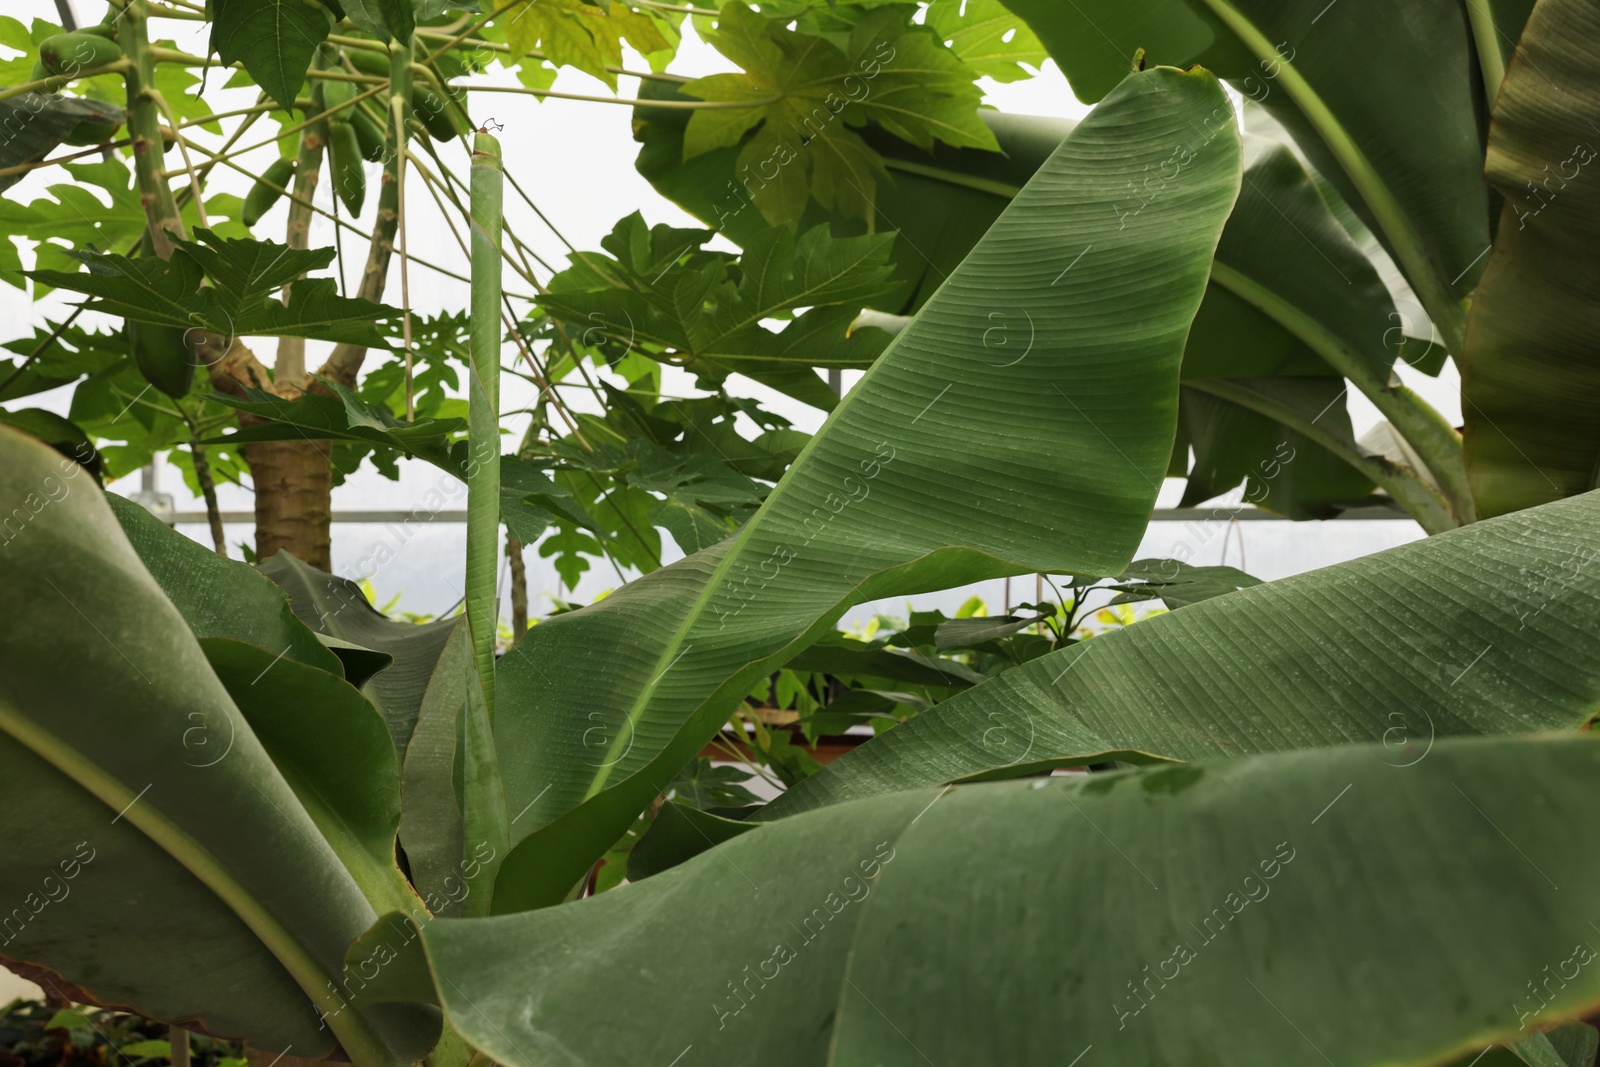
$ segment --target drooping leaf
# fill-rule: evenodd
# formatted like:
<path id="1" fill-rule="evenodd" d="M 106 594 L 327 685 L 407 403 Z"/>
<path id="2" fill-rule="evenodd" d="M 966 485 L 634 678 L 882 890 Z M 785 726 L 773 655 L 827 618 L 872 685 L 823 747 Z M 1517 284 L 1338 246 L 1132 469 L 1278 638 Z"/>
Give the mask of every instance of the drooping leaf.
<path id="1" fill-rule="evenodd" d="M 109 140 L 125 117 L 123 109 L 97 100 L 31 92 L 0 101 L 0 127 L 6 131 L 5 139 L 0 142 L 0 168 L 8 168 L 43 158 L 84 124 L 103 127 Z M 26 172 L 0 177 L 0 190 L 8 188 L 22 179 Z"/>
<path id="2" fill-rule="evenodd" d="M 348 873 L 317 843 L 321 835 L 217 679 L 185 621 L 144 569 L 96 487 L 79 478 L 67 493 L 38 511 L 1 555 L 0 608 L 29 625 L 7 627 L 0 639 L 0 747 L 7 765 L 0 782 L 31 785 L 28 807 L 45 813 L 40 820 L 6 820 L 13 841 L 27 842 L 26 863 L 9 862 L 0 878 L 34 877 L 72 854 L 66 835 L 85 829 L 120 860 L 102 895 L 78 894 L 79 905 L 61 912 L 77 921 L 42 923 L 13 952 L 52 968 L 72 983 L 100 989 L 174 1021 L 220 1013 L 253 1042 L 280 1041 L 319 1055 L 332 1050 L 330 1034 L 317 1028 L 313 1005 L 331 1013 L 337 1005 L 323 984 L 341 976 L 344 950 L 377 916 Z M 215 974 L 127 955 L 141 941 L 121 934 L 129 924 L 127 889 L 130 885 L 156 911 L 149 928 L 166 926 L 170 908 L 188 907 L 182 920 L 228 944 L 227 960 Z M 426 1011 L 338 1016 L 332 1031 L 382 1063 L 398 1058 L 387 1045 L 427 1035 Z M 0 430 L 0 498 L 21 500 L 62 462 L 56 454 L 10 430 Z M 207 891 L 159 894 L 176 879 Z M 35 891 L 13 882 L 8 898 Z M 169 957 L 180 938 L 152 956 Z M 94 827 L 80 816 L 98 810 Z"/>
<path id="3" fill-rule="evenodd" d="M 167 526 L 139 504 L 114 494 L 105 499 L 138 557 L 198 639 L 217 638 L 238 640 L 343 678 L 342 663 L 291 610 L 287 593 L 248 564 L 223 558 Z"/>
<path id="4" fill-rule="evenodd" d="M 87 309 L 181 330 L 204 329 L 228 338 L 259 335 L 301 337 L 382 347 L 387 333 L 379 324 L 401 313 L 359 298 L 341 297 L 332 279 L 307 277 L 294 284 L 286 305 L 271 294 L 306 271 L 326 266 L 332 260 L 333 249 L 299 250 L 269 242 L 223 237 L 201 228 L 193 242 L 178 240 L 172 259 L 165 261 L 152 257 L 133 259 L 114 253 L 80 253 L 75 256 L 88 267 L 87 273 L 40 269 L 26 274 L 44 284 L 92 296 Z M 215 283 L 202 287 L 203 278 Z"/>
<path id="5" fill-rule="evenodd" d="M 1382 742 L 1396 767 L 1415 763 L 1439 737 L 1580 728 L 1600 710 L 1600 576 L 1593 566 L 1600 527 L 1600 492 L 1488 521 L 1345 563 L 1219 596 L 1039 658 L 953 698 L 862 746 L 779 798 L 768 810 L 772 816 L 847 799 L 981 775 L 1010 776 L 1026 769 L 1124 759 L 1194 759 L 1372 740 Z"/>
<path id="6" fill-rule="evenodd" d="M 1342 0 L 1329 10 L 1313 5 L 1281 5 L 1260 0 L 1170 0 L 1132 5 L 1110 0 L 1065 5 L 1046 0 L 1016 0 L 1010 5 L 1043 41 L 1082 101 L 1099 100 L 1122 76 L 1137 49 L 1152 63 L 1202 64 L 1262 106 L 1288 128 L 1303 151 L 1389 249 L 1416 289 L 1436 285 L 1440 297 L 1426 302 L 1459 320 L 1459 311 L 1444 306 L 1471 290 L 1489 237 L 1487 193 L 1479 176 L 1482 157 L 1476 54 L 1464 6 L 1451 0 L 1429 0 L 1397 6 L 1377 0 Z M 1447 340 L 1452 327 L 1437 323 Z M 1399 241 L 1415 252 L 1397 251 Z"/>
<path id="7" fill-rule="evenodd" d="M 421 417 L 408 422 L 395 416 L 385 408 L 365 402 L 349 388 L 337 382 L 324 381 L 332 396 L 308 393 L 292 400 L 259 389 L 243 388 L 243 399 L 217 393 L 214 400 L 271 422 L 206 440 L 204 444 L 236 444 L 260 441 L 299 440 L 341 440 L 381 446 L 430 462 L 448 473 L 457 474 L 462 468 L 451 447 L 454 439 L 465 428 L 465 419 Z M 305 283 L 298 282 L 294 288 L 297 293 Z"/>
<path id="8" fill-rule="evenodd" d="M 241 62 L 256 83 L 287 111 L 292 111 L 295 99 L 305 80 L 315 49 L 326 39 L 333 21 L 331 13 L 313 0 L 215 0 L 212 12 L 211 50 L 216 52 L 223 63 Z"/>
<path id="9" fill-rule="evenodd" d="M 400 769 L 382 715 L 353 687 L 338 676 L 238 640 L 214 637 L 201 639 L 205 655 L 253 732 L 319 830 L 329 849 L 378 909 L 397 908 L 415 910 L 419 902 L 395 864 L 395 839 L 400 817 Z"/>
<path id="10" fill-rule="evenodd" d="M 539 304 L 586 344 L 599 345 L 614 359 L 635 351 L 685 364 L 707 386 L 717 386 L 734 371 L 830 411 L 837 399 L 811 368 L 868 367 L 889 341 L 883 331 L 849 329 L 859 310 L 889 285 L 891 234 L 834 239 L 823 225 L 808 230 L 798 240 L 784 227 L 770 227 L 750 241 L 742 257 L 702 249 L 712 232 L 646 225 L 637 212 L 620 221 L 602 244 L 610 255 L 575 253 L 572 267 L 556 276 Z M 779 332 L 764 328 L 762 321 L 806 310 Z"/>
<path id="11" fill-rule="evenodd" d="M 1595 488 L 1600 467 L 1600 313 L 1600 270 L 1592 251 L 1600 233 L 1600 137 L 1594 126 L 1600 119 L 1600 60 L 1584 45 L 1600 27 L 1600 16 L 1590 4 L 1548 0 L 1535 7 L 1495 106 L 1485 173 L 1505 199 L 1493 249 L 1472 306 L 1466 349 L 1461 360 L 1464 430 L 1474 494 L 1484 515 L 1494 515 Z"/>
<path id="12" fill-rule="evenodd" d="M 393 38 L 408 46 L 415 26 L 414 0 L 339 0 L 346 14 L 359 28 L 382 42 Z"/>
<path id="13" fill-rule="evenodd" d="M 483 690 L 474 665 L 469 629 L 458 619 L 434 667 L 405 756 L 403 789 L 407 810 L 401 823 L 401 836 L 419 892 L 434 915 L 488 915 L 498 859 L 504 855 L 509 818 Z"/>
<path id="14" fill-rule="evenodd" d="M 917 791 L 784 820 L 743 835 L 638 885 L 563 907 L 481 920 L 436 920 L 420 932 L 446 1014 L 476 1048 L 509 1067 L 534 1067 L 556 1057 L 664 1064 L 679 1055 L 777 1065 L 975 1063 L 1163 1063 L 1173 1054 L 1256 1067 L 1333 1062 L 1344 1067 L 1430 1064 L 1521 1036 L 1529 978 L 1553 963 L 1572 979 L 1552 984 L 1532 1027 L 1582 1015 L 1600 1005 L 1600 983 L 1583 887 L 1600 875 L 1591 802 L 1600 743 L 1572 738 L 1445 742 L 1419 765 L 1399 773 L 1371 745 L 1067 779 Z M 627 945 L 628 967 L 594 948 L 597 943 Z"/>
<path id="15" fill-rule="evenodd" d="M 512 852 L 496 886 L 497 911 L 557 901 L 723 722 L 757 679 L 829 628 L 852 602 L 1019 572 L 1117 573 L 1127 564 L 1144 526 L 1170 451 L 1182 341 L 1202 291 L 1219 230 L 1238 190 L 1238 140 L 1231 126 L 1196 135 L 1192 123 L 1225 99 L 1209 75 L 1162 69 L 1136 75 L 1069 138 L 913 322 L 867 372 L 738 537 L 632 583 L 592 608 L 542 622 L 501 664 L 495 723 L 510 811 L 534 804 L 519 832 L 541 829 Z M 1131 177 L 1169 157 L 1189 137 L 1187 163 L 1145 212 L 1124 226 L 1105 204 Z M 1032 340 L 1022 357 L 995 358 L 982 344 L 997 309 Z"/>
<path id="16" fill-rule="evenodd" d="M 449 619 L 420 624 L 392 621 L 372 607 L 356 583 L 319 570 L 281 551 L 261 563 L 259 569 L 289 594 L 291 606 L 299 619 L 316 632 L 389 657 L 393 664 L 375 674 L 361 689 L 385 716 L 397 753 L 405 753 L 427 686 L 454 624 Z M 402 545 L 378 544 L 360 566 L 382 567 Z M 409 530 L 408 523 L 399 525 L 402 531 Z"/>

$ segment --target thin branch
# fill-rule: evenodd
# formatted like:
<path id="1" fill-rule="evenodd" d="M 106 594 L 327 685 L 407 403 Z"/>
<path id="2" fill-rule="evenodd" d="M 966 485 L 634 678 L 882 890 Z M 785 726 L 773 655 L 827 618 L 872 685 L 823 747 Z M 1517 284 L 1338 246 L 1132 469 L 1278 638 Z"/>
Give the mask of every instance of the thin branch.
<path id="1" fill-rule="evenodd" d="M 414 419 L 414 398 L 412 325 L 409 292 L 407 221 L 405 182 L 407 167 L 406 132 L 402 100 L 397 96 L 391 96 L 390 102 L 396 145 L 397 222 L 399 234 L 399 246 L 403 317 L 405 408 L 407 421 Z"/>
<path id="2" fill-rule="evenodd" d="M 0 384 L 0 393 L 2 393 L 38 359 L 45 351 L 59 340 L 64 332 L 74 322 L 84 309 L 84 305 L 78 305 L 71 314 L 53 329 L 49 336 L 34 349 Z"/>
<path id="3" fill-rule="evenodd" d="M 429 183 L 429 189 L 432 194 L 434 184 L 438 184 L 464 219 L 470 221 L 471 216 L 450 184 L 432 173 L 426 165 L 412 153 L 408 152 L 408 157 L 417 168 L 419 173 L 423 175 L 425 182 Z M 544 293 L 544 287 L 526 266 L 511 259 L 508 253 L 502 250 L 502 260 L 540 292 Z M 440 170 L 444 177 L 459 184 L 459 180 L 443 163 L 436 152 L 428 148 L 434 159 L 440 166 Z M 521 247 L 521 240 L 514 240 L 516 246 Z M 438 196 L 434 192 L 434 198 L 438 203 Z M 441 213 L 445 207 L 440 203 Z M 549 265 L 545 264 L 548 270 Z"/>
<path id="4" fill-rule="evenodd" d="M 201 489 L 216 553 L 224 558 L 228 557 L 225 532 L 221 518 L 215 484 L 205 452 L 205 447 L 199 443 L 198 438 L 192 438 L 190 442 L 191 457 L 197 481 Z"/>
<path id="5" fill-rule="evenodd" d="M 424 62 L 431 63 L 486 26 L 495 18 L 511 9 L 524 3 L 536 2 L 536 0 L 509 0 L 487 15 L 469 24 L 467 28 L 425 58 Z"/>
<path id="6" fill-rule="evenodd" d="M 202 227 L 210 228 L 210 224 L 204 204 L 202 188 L 191 159 L 187 140 L 175 133 L 179 149 L 190 184 L 199 222 Z M 182 128 L 176 116 L 162 93 L 150 86 L 143 91 L 153 101 L 175 131 Z"/>
<path id="7" fill-rule="evenodd" d="M 295 125 L 280 129 L 275 136 L 252 145 L 229 153 L 233 155 L 245 155 L 258 149 L 274 145 L 285 137 L 298 133 L 323 121 L 338 113 L 386 90 L 388 86 L 388 80 L 384 79 L 380 83 L 354 96 L 349 100 L 327 109 Z"/>
<path id="8" fill-rule="evenodd" d="M 104 143 L 76 152 L 48 159 L 14 165 L 0 169 L 0 177 L 4 177 L 27 173 L 59 164 L 68 163 L 87 156 L 97 155 L 106 150 L 126 147 L 132 144 L 132 137 Z"/>
<path id="9" fill-rule="evenodd" d="M 0 90 L 0 101 L 35 91 L 52 93 L 78 79 L 85 79 L 107 73 L 122 73 L 128 70 L 131 65 L 125 57 L 100 66 L 77 72 L 73 74 L 53 75 Z"/>
<path id="10" fill-rule="evenodd" d="M 191 147 L 225 165 L 262 183 L 294 201 L 307 205 L 311 210 L 332 220 L 338 225 L 365 237 L 358 228 L 341 219 L 279 185 L 265 181 L 260 175 L 254 174 L 232 160 L 220 158 L 218 153 L 213 152 L 201 145 L 191 142 Z M 447 277 L 470 283 L 470 278 L 416 256 L 410 256 L 414 262 Z M 510 294 L 518 299 L 536 303 L 536 298 L 520 294 Z"/>
<path id="11" fill-rule="evenodd" d="M 450 89 L 471 92 L 512 93 L 547 98 L 620 105 L 632 108 L 643 107 L 676 110 L 729 110 L 762 108 L 779 101 L 781 96 L 745 101 L 646 101 L 617 97 L 608 97 L 566 93 L 520 86 L 501 86 L 452 83 Z"/>
<path id="12" fill-rule="evenodd" d="M 693 15 L 712 17 L 719 17 L 721 13 L 717 10 L 684 5 L 678 5 L 660 2 L 656 0 L 632 0 L 640 6 L 656 10 Z"/>

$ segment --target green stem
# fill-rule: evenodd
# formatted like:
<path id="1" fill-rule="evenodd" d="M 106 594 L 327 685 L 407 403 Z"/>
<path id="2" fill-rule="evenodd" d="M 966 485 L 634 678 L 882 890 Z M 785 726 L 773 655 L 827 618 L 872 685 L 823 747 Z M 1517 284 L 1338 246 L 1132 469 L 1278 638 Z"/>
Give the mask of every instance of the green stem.
<path id="1" fill-rule="evenodd" d="M 320 179 L 327 137 L 325 124 L 318 123 L 301 131 L 293 187 L 294 195 L 288 205 L 285 239 L 287 247 L 294 249 L 308 248 L 313 206 Z M 274 380 L 280 386 L 290 385 L 299 390 L 305 386 L 305 339 L 280 337 L 274 369 Z M 315 115 L 322 110 L 322 97 L 320 87 L 313 87 L 309 114 Z M 292 284 L 283 288 L 282 299 L 286 304 L 290 298 Z M 320 66 L 325 60 L 320 51 L 313 58 L 313 65 Z"/>
<path id="2" fill-rule="evenodd" d="M 472 275 L 470 333 L 468 516 L 466 583 L 466 611 L 478 671 L 492 722 L 494 655 L 498 616 L 496 577 L 499 539 L 500 493 L 498 399 L 501 281 L 501 242 L 503 195 L 503 171 L 499 143 L 490 134 L 479 132 L 474 139 L 471 164 L 471 219 L 470 228 Z"/>
<path id="3" fill-rule="evenodd" d="M 1440 494 L 1412 471 L 1383 457 L 1366 453 L 1354 441 L 1324 428 L 1283 403 L 1238 383 L 1224 379 L 1200 379 L 1184 382 L 1185 386 L 1215 396 L 1264 415 L 1285 426 L 1298 432 L 1339 457 L 1388 492 L 1430 535 L 1455 528 L 1458 524 L 1448 504 Z"/>
<path id="4" fill-rule="evenodd" d="M 1332 111 L 1291 62 L 1282 56 L 1268 38 L 1228 0 L 1204 0 L 1206 5 L 1258 59 L 1278 70 L 1280 83 L 1334 155 L 1373 214 L 1424 307 L 1452 353 L 1461 353 L 1466 316 L 1394 195 Z"/>
<path id="5" fill-rule="evenodd" d="M 780 96 L 744 101 L 707 101 L 639 100 L 620 97 L 605 97 L 538 89 L 522 86 L 465 84 L 451 84 L 450 90 L 477 93 L 509 93 L 568 100 L 667 110 L 745 110 L 765 107 L 781 100 Z"/>
<path id="6" fill-rule="evenodd" d="M 184 236 L 184 226 L 170 186 L 163 178 L 161 112 L 154 95 L 154 63 L 148 39 L 148 17 L 145 0 L 131 0 L 124 14 L 119 34 L 127 66 L 125 72 L 128 117 L 127 124 L 132 143 L 137 187 L 147 218 L 151 249 L 161 260 L 169 259 L 172 252 L 171 235 Z"/>
<path id="7" fill-rule="evenodd" d="M 942 183 L 992 194 L 1011 200 L 1019 194 L 1022 187 L 1013 183 L 1002 182 L 959 172 L 954 169 L 886 156 L 882 160 L 886 168 L 933 179 Z M 640 106 L 657 106 L 649 101 Z"/>
<path id="8" fill-rule="evenodd" d="M 1295 335 L 1366 395 L 1424 461 L 1456 515 L 1456 526 L 1476 520 L 1475 507 L 1465 468 L 1461 435 L 1432 407 L 1392 376 L 1384 378 L 1324 325 L 1270 289 L 1220 261 L 1213 264 L 1212 281 L 1251 304 Z"/>
<path id="9" fill-rule="evenodd" d="M 1465 0 L 1483 81 L 1488 112 L 1492 114 L 1505 73 L 1505 63 L 1498 39 L 1499 33 L 1487 0 Z"/>
<path id="10" fill-rule="evenodd" d="M 127 58 L 71 74 L 55 75 L 0 89 L 0 101 L 31 92 L 53 93 L 74 81 L 108 73 L 121 73 L 128 69 Z"/>

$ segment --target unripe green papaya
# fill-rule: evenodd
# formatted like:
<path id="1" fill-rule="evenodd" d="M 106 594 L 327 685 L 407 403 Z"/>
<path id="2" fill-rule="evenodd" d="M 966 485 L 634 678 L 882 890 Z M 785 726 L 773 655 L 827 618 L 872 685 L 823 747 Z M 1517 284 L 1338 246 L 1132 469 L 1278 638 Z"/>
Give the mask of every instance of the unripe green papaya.
<path id="1" fill-rule="evenodd" d="M 242 214 L 243 224 L 251 228 L 265 215 L 282 195 L 278 187 L 288 189 L 295 173 L 295 159 L 283 157 L 271 165 L 255 183 L 245 199 Z"/>
<path id="2" fill-rule="evenodd" d="M 361 150 L 356 132 L 348 122 L 334 121 L 330 123 L 329 162 L 335 191 L 352 215 L 359 215 L 365 197 L 366 181 Z"/>
<path id="3" fill-rule="evenodd" d="M 36 61 L 32 69 L 29 80 L 35 82 L 42 80 L 51 76 L 51 72 L 45 67 L 42 61 Z M 52 92 L 59 92 L 59 88 L 51 91 Z"/>
<path id="4" fill-rule="evenodd" d="M 350 123 L 356 134 L 363 157 L 368 161 L 377 162 L 383 160 L 385 147 L 385 131 L 359 107 L 350 111 Z"/>
<path id="5" fill-rule="evenodd" d="M 187 342 L 185 331 L 169 326 L 149 324 L 126 320 L 126 334 L 131 352 L 141 374 L 156 388 L 170 397 L 179 398 L 187 395 L 197 362 L 196 353 Z"/>
<path id="6" fill-rule="evenodd" d="M 413 107 L 416 115 L 434 139 L 444 141 L 453 140 L 459 132 L 452 120 L 447 106 L 444 100 L 426 86 L 416 85 L 413 89 Z"/>
<path id="7" fill-rule="evenodd" d="M 78 124 L 63 140 L 66 144 L 82 146 L 99 144 L 110 139 L 121 127 L 120 123 L 95 119 L 86 119 Z"/>
<path id="8" fill-rule="evenodd" d="M 50 36 L 39 44 L 39 60 L 49 74 L 73 76 L 84 70 L 100 66 L 122 58 L 122 51 L 116 43 L 94 33 L 82 30 Z"/>
<path id="9" fill-rule="evenodd" d="M 336 79 L 321 79 L 324 105 L 324 111 L 332 111 L 346 104 L 356 93 L 353 83 Z M 335 117 L 341 119 L 347 118 L 348 108 L 337 112 Z"/>
<path id="10" fill-rule="evenodd" d="M 389 56 L 375 51 L 351 48 L 346 50 L 345 54 L 355 68 L 362 73 L 385 78 L 389 77 L 390 73 Z"/>
<path id="11" fill-rule="evenodd" d="M 108 5 L 108 20 L 99 24 L 82 28 L 79 32 L 102 37 L 108 40 L 114 40 L 116 35 L 115 19 L 111 18 L 116 9 L 116 5 Z"/>

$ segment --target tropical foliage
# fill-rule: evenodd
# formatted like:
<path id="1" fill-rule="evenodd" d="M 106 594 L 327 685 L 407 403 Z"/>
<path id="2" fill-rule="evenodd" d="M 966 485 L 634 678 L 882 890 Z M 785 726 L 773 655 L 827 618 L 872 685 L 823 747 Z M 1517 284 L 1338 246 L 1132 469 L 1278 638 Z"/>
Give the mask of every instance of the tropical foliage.
<path id="1" fill-rule="evenodd" d="M 0 22 L 16 50 L 0 100 L 19 124 L 0 150 L 0 177 L 61 165 L 111 198 L 90 208 L 72 185 L 3 210 L 14 282 L 88 297 L 80 311 L 122 320 L 111 334 L 64 320 L 20 341 L 0 401 L 73 386 L 69 415 L 11 405 L 0 428 L 0 609 L 16 620 L 0 641 L 0 828 L 0 958 L 79 1004 L 115 1006 L 282 1055 L 370 1064 L 1090 1062 L 1593 1063 L 1600 987 L 1592 908 L 1600 607 L 1592 273 L 1595 7 L 1586 0 L 1497 5 L 1347 1 L 1318 13 L 1243 0 L 797 4 L 507 3 L 481 15 L 422 0 L 187 7 L 128 0 L 91 31 Z M 650 226 L 636 213 L 561 271 L 534 272 L 507 212 L 499 142 L 467 117 L 476 75 L 496 65 L 548 96 L 556 67 L 638 77 L 639 171 L 716 231 Z M 468 487 L 464 613 L 421 625 L 385 618 L 356 584 L 327 573 L 327 493 L 365 459 L 392 473 L 400 455 L 433 464 Z M 1378 500 L 1435 537 L 1277 583 L 1181 560 L 1133 560 L 1166 474 L 1198 502 L 1230 489 L 1295 518 Z M 182 135 L 213 122 L 186 69 L 207 63 L 151 37 L 154 18 L 207 18 L 215 55 L 262 94 L 237 124 L 276 123 L 279 158 L 243 202 L 203 189 L 210 168 L 240 164 Z M 258 490 L 256 567 L 191 542 L 100 484 L 178 447 L 199 492 L 247 471 Z M 596 556 L 643 573 L 602 600 L 540 620 L 497 658 L 500 526 L 557 560 L 570 586 Z M 406 309 L 400 187 L 409 175 L 465 224 L 471 307 L 427 321 Z M 915 614 L 857 636 L 837 631 L 855 604 L 1029 574 L 1058 594 L 1004 616 Z M 364 159 L 383 168 L 361 285 L 346 292 L 306 236 L 319 180 L 354 214 L 366 209 Z M 1021 79 L 1050 56 L 1093 109 L 1074 126 L 980 112 L 976 78 Z M 501 353 L 518 357 L 543 398 L 519 447 L 502 448 Z M 1402 384 L 1395 361 L 1429 373 L 1461 367 L 1464 433 Z M 684 18 L 738 71 L 686 80 L 669 72 Z M 810 437 L 735 391 L 743 378 L 830 412 Z M 1358 442 L 1342 398 L 1354 386 L 1386 420 Z M 873 736 L 824 769 L 814 742 L 864 725 Z M 663 396 L 661 365 L 688 368 L 705 396 Z M 439 146 L 471 134 L 469 177 L 451 174 Z M 290 200 L 283 243 L 252 231 L 283 196 Z M 569 375 L 593 391 L 592 411 L 557 399 Z M 742 760 L 783 787 L 776 799 L 729 765 Z M 841 398 L 817 371 L 863 371 Z M 1140 619 L 1118 609 L 1156 598 L 1172 610 Z M 1093 596 L 1114 625 L 1087 637 Z M 308 374 L 305 339 L 335 346 Z M 277 338 L 270 371 L 248 346 Z M 684 555 L 663 567 L 663 529 Z"/>

